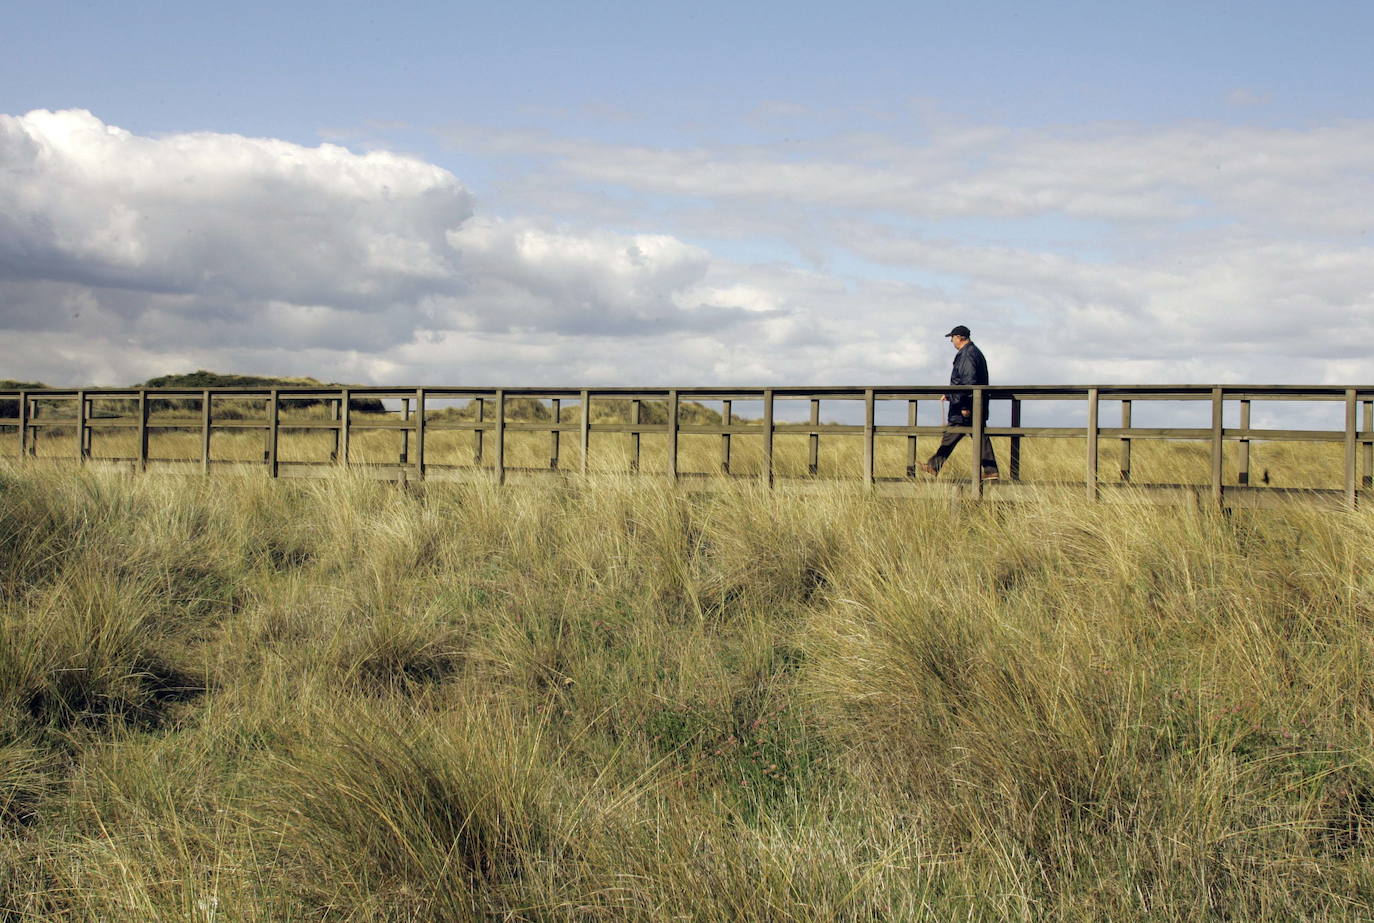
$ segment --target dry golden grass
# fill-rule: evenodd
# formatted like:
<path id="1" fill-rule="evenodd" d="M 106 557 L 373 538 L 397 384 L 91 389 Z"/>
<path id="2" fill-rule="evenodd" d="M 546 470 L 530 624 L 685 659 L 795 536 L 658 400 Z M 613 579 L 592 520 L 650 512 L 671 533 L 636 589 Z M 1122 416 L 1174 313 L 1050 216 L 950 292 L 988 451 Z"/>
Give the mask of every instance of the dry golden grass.
<path id="1" fill-rule="evenodd" d="M 472 482 L 397 486 L 348 474 L 327 481 L 147 475 L 0 463 L 0 918 L 16 920 L 536 920 L 1363 919 L 1374 915 L 1374 568 L 1371 512 L 1234 512 L 1044 501 L 964 505 L 886 500 L 843 482 L 804 496 L 740 482 L 712 495 L 682 492 L 651 476 L 550 479 L 547 490 Z M 1044 472 L 1077 472 L 1074 446 L 1040 451 Z M 1192 459 L 1161 454 L 1159 480 L 1183 479 Z M 1290 477 L 1315 477 L 1314 461 L 1295 452 Z M 683 451 L 705 470 L 719 446 Z M 884 463 L 905 466 L 900 439 Z"/>

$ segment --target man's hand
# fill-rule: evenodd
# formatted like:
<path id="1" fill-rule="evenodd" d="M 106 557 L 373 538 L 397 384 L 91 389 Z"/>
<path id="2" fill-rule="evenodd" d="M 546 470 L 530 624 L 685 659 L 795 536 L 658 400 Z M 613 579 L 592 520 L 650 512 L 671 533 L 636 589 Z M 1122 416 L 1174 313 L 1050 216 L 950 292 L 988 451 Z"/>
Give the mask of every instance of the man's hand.
<path id="1" fill-rule="evenodd" d="M 964 417 L 969 417 L 971 414 L 970 410 L 966 409 L 965 409 L 961 411 L 961 413 Z"/>

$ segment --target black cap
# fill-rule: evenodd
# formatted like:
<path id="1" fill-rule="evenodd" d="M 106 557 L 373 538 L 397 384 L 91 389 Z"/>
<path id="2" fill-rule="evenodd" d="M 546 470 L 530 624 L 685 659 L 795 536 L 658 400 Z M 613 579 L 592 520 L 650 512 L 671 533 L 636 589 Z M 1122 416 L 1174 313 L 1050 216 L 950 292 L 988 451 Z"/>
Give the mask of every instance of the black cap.
<path id="1" fill-rule="evenodd" d="M 953 328 L 950 332 L 945 335 L 946 337 L 959 336 L 965 338 L 970 338 L 971 332 L 967 326 L 959 325 Z"/>

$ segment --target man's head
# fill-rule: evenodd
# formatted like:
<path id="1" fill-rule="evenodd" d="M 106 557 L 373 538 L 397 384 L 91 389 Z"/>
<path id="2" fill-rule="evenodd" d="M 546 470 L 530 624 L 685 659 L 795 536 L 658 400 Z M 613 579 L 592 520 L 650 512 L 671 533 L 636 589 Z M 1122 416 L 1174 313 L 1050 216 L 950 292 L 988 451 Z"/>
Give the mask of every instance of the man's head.
<path id="1" fill-rule="evenodd" d="M 967 326 L 961 325 L 957 325 L 946 335 L 951 341 L 951 343 L 956 350 L 961 349 L 970 341 L 971 332 Z"/>

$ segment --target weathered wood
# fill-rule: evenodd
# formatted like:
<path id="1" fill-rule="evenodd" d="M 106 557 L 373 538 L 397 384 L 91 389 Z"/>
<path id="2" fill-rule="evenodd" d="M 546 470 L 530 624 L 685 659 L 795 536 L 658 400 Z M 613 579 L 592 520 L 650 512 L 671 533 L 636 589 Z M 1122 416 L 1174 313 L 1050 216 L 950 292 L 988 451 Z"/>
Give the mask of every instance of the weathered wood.
<path id="1" fill-rule="evenodd" d="M 1249 484 L 1250 480 L 1249 476 L 1251 447 L 1249 438 L 1243 437 L 1239 439 L 1239 450 L 1237 470 L 1237 483 L 1243 486 Z M 1240 399 L 1240 430 L 1245 431 L 1250 430 L 1251 416 L 1251 403 L 1249 399 Z"/>
<path id="2" fill-rule="evenodd" d="M 559 457 L 561 430 L 556 424 L 561 424 L 561 400 L 554 397 L 551 401 L 553 421 L 556 425 L 551 431 L 550 462 L 549 466 L 551 470 L 559 470 Z"/>
<path id="3" fill-rule="evenodd" d="M 1013 482 L 1020 481 L 1021 465 L 1021 441 L 1023 437 L 1019 435 L 1012 435 L 1010 439 L 1009 458 L 1009 477 Z M 1013 398 L 1011 402 L 1010 415 L 1010 428 L 1018 429 L 1022 426 L 1021 415 L 1021 402 L 1019 398 Z"/>
<path id="4" fill-rule="evenodd" d="M 984 490 L 981 449 L 986 427 L 983 413 L 986 397 L 985 389 L 981 386 L 973 387 L 971 420 L 972 426 L 971 459 L 971 493 L 976 498 L 982 498 Z"/>
<path id="5" fill-rule="evenodd" d="M 631 457 L 630 464 L 632 472 L 639 472 L 641 460 L 641 433 L 636 430 L 630 433 L 631 447 Z M 637 426 L 641 423 L 641 411 L 642 403 L 638 398 L 631 401 L 631 423 Z"/>
<path id="6" fill-rule="evenodd" d="M 542 422 L 517 422 L 509 419 L 509 415 L 504 427 L 506 432 L 571 433 L 579 432 L 581 428 L 580 422 L 557 424 Z M 428 430 L 453 431 L 469 431 L 481 428 L 489 432 L 494 431 L 494 422 L 488 421 L 481 424 L 472 422 L 440 423 L 427 424 Z M 595 424 L 593 428 L 598 432 L 606 432 L 605 426 L 616 424 Z M 646 424 L 643 428 L 647 431 L 666 428 Z M 628 432 L 633 424 L 623 424 L 621 431 Z"/>
<path id="7" fill-rule="evenodd" d="M 339 435 L 338 464 L 347 467 L 350 463 L 350 438 L 352 421 L 351 416 L 351 396 L 350 389 L 345 388 L 342 392 L 340 405 L 341 425 Z"/>
<path id="8" fill-rule="evenodd" d="M 1363 486 L 1367 489 L 1374 488 L 1374 401 L 1366 400 L 1364 404 L 1363 419 L 1363 429 L 1370 437 L 1363 447 Z"/>
<path id="9" fill-rule="evenodd" d="M 1211 477 L 1211 498 L 1214 505 L 1221 507 L 1224 497 L 1223 479 L 1224 463 L 1224 417 L 1224 395 L 1222 387 L 1212 389 Z"/>
<path id="10" fill-rule="evenodd" d="M 401 412 L 388 419 L 352 418 L 349 388 L 204 389 L 51 389 L 2 393 L 0 398 L 18 397 L 19 415 L 0 424 L 16 427 L 20 457 L 35 457 L 42 432 L 76 431 L 77 451 L 58 460 L 94 459 L 94 431 L 134 429 L 139 449 L 131 461 L 139 468 L 240 471 L 233 462 L 211 464 L 209 443 L 215 430 L 257 430 L 264 433 L 264 463 L 281 474 L 281 432 L 330 432 L 330 462 L 348 464 L 347 446 L 353 429 L 399 429 L 406 465 L 368 465 L 369 469 L 427 477 L 432 468 L 426 446 L 428 429 L 472 430 L 475 435 L 507 430 L 549 433 L 551 448 L 550 469 L 557 469 L 561 432 L 579 428 L 584 442 L 583 464 L 590 467 L 590 433 L 629 433 L 634 442 L 645 433 L 663 432 L 673 444 L 672 473 L 675 478 L 697 477 L 679 470 L 682 435 L 721 435 L 722 469 L 728 472 L 733 435 L 761 435 L 764 441 L 763 479 L 780 482 L 775 437 L 786 432 L 808 436 L 807 475 L 819 475 L 818 442 L 821 435 L 851 433 L 865 438 L 864 479 L 871 484 L 894 479 L 876 477 L 876 438 L 897 435 L 906 439 L 908 476 L 914 463 L 910 440 L 922 435 L 959 430 L 974 438 L 976 456 L 980 433 L 1012 440 L 1011 480 L 1019 478 L 1019 441 L 1028 436 L 1085 438 L 1090 442 L 1108 437 L 1123 440 L 1122 481 L 1132 479 L 1129 445 L 1138 439 L 1207 440 L 1213 461 L 1210 482 L 1197 485 L 1195 495 L 1225 503 L 1234 489 L 1222 483 L 1227 442 L 1238 444 L 1237 478 L 1245 488 L 1252 479 L 1251 441 L 1342 442 L 1345 464 L 1341 485 L 1330 492 L 1348 502 L 1361 500 L 1374 475 L 1374 390 L 1349 386 L 1184 386 L 1039 386 L 1011 389 L 982 389 L 982 401 L 1009 400 L 1012 426 L 920 427 L 917 401 L 939 391 L 879 386 L 858 388 L 660 389 L 435 389 L 359 388 L 354 392 L 401 402 Z M 1326 430 L 1253 429 L 1250 414 L 1252 400 L 1343 400 L 1347 404 L 1345 426 Z M 1129 409 L 1140 399 L 1213 400 L 1213 424 L 1207 428 L 1133 427 Z M 1023 427 L 1019 406 L 1023 399 L 1074 401 L 1096 392 L 1099 415 L 1090 427 Z M 592 398 L 631 401 L 673 399 L 678 403 L 671 423 L 644 424 L 642 409 L 627 422 L 590 424 Z M 513 393 L 554 400 L 554 421 L 491 422 L 484 405 L 500 390 L 504 407 Z M 200 432 L 199 460 L 152 458 L 150 441 L 154 430 Z M 427 400 L 440 395 L 448 399 L 465 395 L 478 402 L 479 421 L 428 422 Z M 681 403 L 686 395 L 721 401 L 726 411 L 718 425 L 683 425 Z M 821 425 L 818 404 L 823 400 L 864 400 L 863 424 Z M 264 402 L 264 418 L 216 420 L 215 399 Z M 874 418 L 878 400 L 906 400 L 909 410 L 905 426 L 877 426 Z M 735 423 L 728 402 L 740 399 L 765 403 L 765 419 L 754 423 Z M 807 400 L 812 410 L 807 423 L 779 423 L 777 401 Z M 1122 401 L 1122 427 L 1102 427 L 1099 405 L 1104 398 Z M 200 400 L 200 414 L 151 412 L 164 400 Z M 562 424 L 561 400 L 583 395 L 584 420 Z M 1241 401 L 1239 427 L 1218 426 L 1217 409 L 1230 400 Z M 294 408 L 304 401 L 325 405 L 327 420 L 310 415 L 293 418 Z M 101 401 L 127 401 L 136 412 L 96 410 Z M 293 463 L 292 471 L 305 471 L 323 461 Z M 501 457 L 501 472 L 515 471 Z M 1098 477 L 1097 496 L 1106 489 Z"/>
<path id="11" fill-rule="evenodd" d="M 769 487 L 773 486 L 774 466 L 774 397 L 772 389 L 765 389 L 763 400 L 764 419 L 763 428 L 763 460 L 761 474 L 761 479 L 765 485 Z"/>
<path id="12" fill-rule="evenodd" d="M 396 419 L 382 419 L 366 417 L 356 419 L 351 425 L 354 430 L 392 430 L 410 432 L 414 430 L 416 426 L 413 416 L 402 419 L 398 411 Z M 301 429 L 330 429 L 335 425 L 330 421 L 317 421 L 283 421 L 284 428 Z M 435 425 L 430 428 L 441 429 L 453 429 L 464 428 L 458 425 Z M 468 428 L 474 428 L 474 424 L 468 424 Z"/>
<path id="13" fill-rule="evenodd" d="M 1099 390 L 1091 387 L 1088 392 L 1088 419 L 1086 429 L 1086 469 L 1085 480 L 1087 497 L 1091 501 L 1096 501 L 1099 495 L 1098 484 L 1099 405 Z"/>
<path id="14" fill-rule="evenodd" d="M 590 393 L 585 389 L 580 392 L 581 411 L 580 446 L 581 451 L 580 470 L 585 475 L 589 470 L 590 426 Z"/>
<path id="15" fill-rule="evenodd" d="M 1346 502 L 1349 509 L 1354 510 L 1358 504 L 1357 449 L 1358 401 L 1356 388 L 1349 388 L 1346 393 L 1345 414 L 1345 451 L 1344 455 L 1345 491 Z"/>
<path id="16" fill-rule="evenodd" d="M 415 442 L 414 453 L 415 475 L 418 480 L 425 480 L 426 473 L 426 389 L 417 387 L 415 395 Z"/>
<path id="17" fill-rule="evenodd" d="M 914 433 L 907 436 L 907 462 L 906 469 L 907 477 L 915 477 L 917 469 L 917 437 Z M 916 427 L 918 416 L 918 401 L 909 399 L 908 406 L 907 422 L 909 427 Z"/>
<path id="18" fill-rule="evenodd" d="M 89 403 L 85 391 L 81 390 L 77 394 L 77 412 L 78 458 L 84 464 L 91 454 L 89 440 L 91 434 L 88 425 Z"/>
<path id="19" fill-rule="evenodd" d="M 505 465 L 505 444 L 506 404 L 505 391 L 499 388 L 495 394 L 495 405 L 496 414 L 494 435 L 495 447 L 494 470 L 495 481 L 498 485 L 504 483 L 506 474 Z"/>
<path id="20" fill-rule="evenodd" d="M 278 392 L 274 389 L 271 394 L 268 405 L 269 418 L 268 435 L 268 454 L 267 463 L 269 476 L 275 478 L 279 476 L 278 455 L 280 430 L 279 425 L 279 405 Z"/>
<path id="21" fill-rule="evenodd" d="M 272 465 L 273 417 L 277 403 L 275 399 L 275 392 L 269 392 L 264 398 L 264 404 L 265 424 L 262 432 L 263 438 L 263 461 L 265 465 Z"/>
<path id="22" fill-rule="evenodd" d="M 730 428 L 732 424 L 732 401 L 727 399 L 723 401 L 722 422 L 724 429 L 722 433 L 721 460 L 721 471 L 725 474 L 730 474 L 731 456 L 731 435 Z"/>
<path id="23" fill-rule="evenodd" d="M 1131 479 L 1131 436 L 1122 436 L 1120 450 L 1120 478 L 1123 483 L 1129 483 Z M 1129 431 L 1131 427 L 1132 409 L 1132 402 L 1128 400 L 1121 400 L 1121 411 L 1122 429 Z"/>
<path id="24" fill-rule="evenodd" d="M 864 428 L 860 425 L 845 427 L 828 425 L 820 428 L 812 426 L 808 423 L 793 423 L 779 422 L 775 421 L 772 428 L 774 435 L 781 434 L 818 434 L 822 428 L 828 434 L 841 433 L 847 431 L 861 433 Z M 736 435 L 746 435 L 761 434 L 765 430 L 761 425 L 741 424 L 736 424 L 730 428 L 704 427 L 692 427 L 691 432 L 728 430 Z"/>
<path id="25" fill-rule="evenodd" d="M 211 437 L 213 422 L 212 399 L 210 390 L 206 389 L 202 393 L 201 422 L 201 467 L 202 473 L 207 475 L 210 473 Z"/>
<path id="26" fill-rule="evenodd" d="M 19 456 L 22 461 L 33 453 L 30 444 L 30 397 L 28 391 L 20 391 L 19 396 Z"/>
<path id="27" fill-rule="evenodd" d="M 668 447 L 667 452 L 668 474 L 669 480 L 676 481 L 678 476 L 679 404 L 679 392 L 673 389 L 669 394 L 667 411 L 668 425 Z"/>
<path id="28" fill-rule="evenodd" d="M 808 473 L 813 476 L 819 474 L 819 452 L 820 434 L 813 430 L 808 437 Z M 809 402 L 809 424 L 814 428 L 819 426 L 819 419 L 820 401 L 812 398 Z"/>
<path id="29" fill-rule="evenodd" d="M 865 487 L 871 488 L 874 484 L 875 464 L 875 394 L 873 389 L 869 388 L 864 391 L 864 435 L 863 458 L 863 480 Z"/>
<path id="30" fill-rule="evenodd" d="M 332 435 L 332 446 L 330 456 L 330 463 L 337 463 L 340 447 L 341 413 L 340 400 L 331 400 L 329 403 L 331 416 L 331 420 L 335 425 Z"/>
<path id="31" fill-rule="evenodd" d="M 147 389 L 139 389 L 137 400 L 137 447 L 136 464 L 139 471 L 146 471 L 148 459 L 148 425 L 149 409 Z"/>
<path id="32" fill-rule="evenodd" d="M 485 431 L 481 428 L 474 430 L 475 436 L 474 460 L 473 465 L 481 468 L 484 458 L 484 441 Z M 477 406 L 477 422 L 484 422 L 486 399 L 479 397 L 475 399 Z"/>

